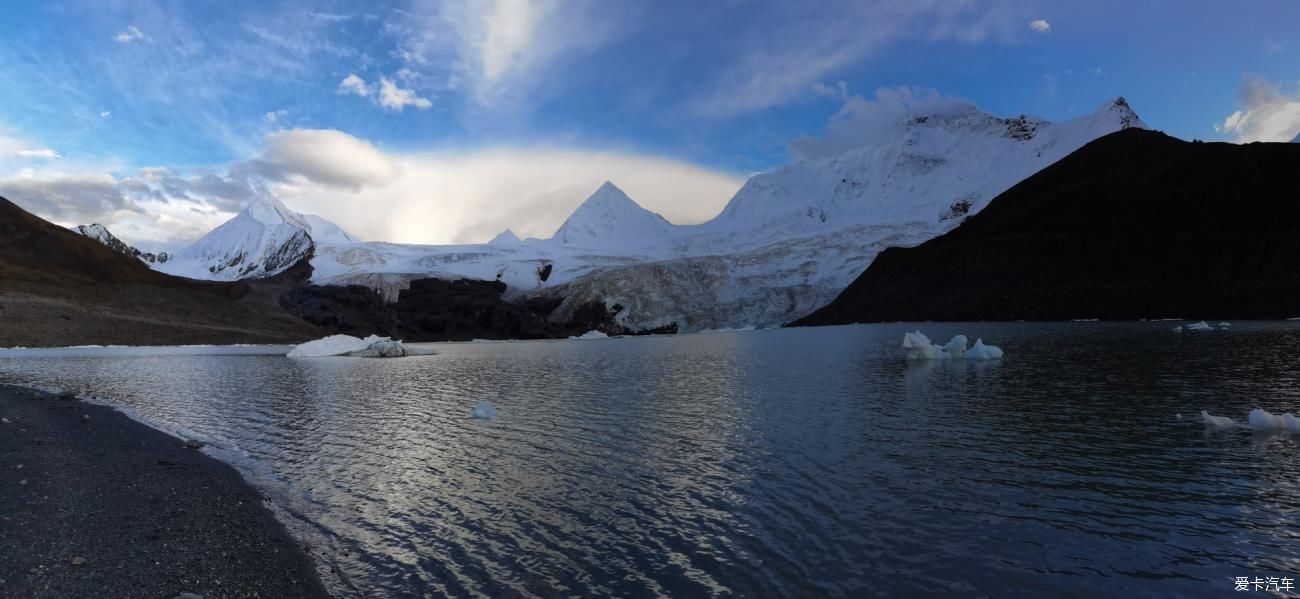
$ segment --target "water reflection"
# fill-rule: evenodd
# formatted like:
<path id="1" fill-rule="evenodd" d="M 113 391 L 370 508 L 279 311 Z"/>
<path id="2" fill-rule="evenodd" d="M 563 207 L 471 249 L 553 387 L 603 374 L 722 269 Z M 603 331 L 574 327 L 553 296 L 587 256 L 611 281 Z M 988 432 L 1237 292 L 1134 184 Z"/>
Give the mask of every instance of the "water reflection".
<path id="1" fill-rule="evenodd" d="M 378 595 L 909 595 L 984 594 L 1001 596 L 1206 595 L 1228 591 L 1233 577 L 1300 575 L 1300 537 L 1291 528 L 1300 507 L 1295 438 L 1203 429 L 1195 415 L 1203 408 L 1242 420 L 1251 407 L 1300 412 L 1300 385 L 1289 358 L 1300 351 L 1300 331 L 1292 323 L 1247 324 L 1202 335 L 1173 335 L 1163 323 L 1070 325 L 928 324 L 923 330 L 938 340 L 960 332 L 1006 348 L 1004 361 L 906 363 L 897 347 L 906 326 L 866 326 L 601 341 L 439 345 L 439 355 L 390 360 L 280 358 L 278 348 L 143 350 L 0 351 L 0 380 L 85 389 L 161 425 L 211 439 L 225 459 L 235 460 L 291 513 L 296 531 L 320 545 L 355 590 Z M 468 418 L 480 399 L 496 403 L 502 414 L 491 422 Z"/>

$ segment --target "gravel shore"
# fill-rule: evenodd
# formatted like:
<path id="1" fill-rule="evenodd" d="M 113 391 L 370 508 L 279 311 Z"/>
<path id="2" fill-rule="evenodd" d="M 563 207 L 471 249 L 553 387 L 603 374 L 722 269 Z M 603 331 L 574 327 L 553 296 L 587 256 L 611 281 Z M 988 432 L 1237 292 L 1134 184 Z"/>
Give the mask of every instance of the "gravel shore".
<path id="1" fill-rule="evenodd" d="M 311 560 L 264 505 L 262 496 L 231 467 L 192 448 L 177 439 L 132 420 L 109 408 L 19 387 L 0 385 L 0 597 L 46 598 L 129 597 L 171 599 L 190 593 L 205 598 L 254 598 L 328 597 Z"/>

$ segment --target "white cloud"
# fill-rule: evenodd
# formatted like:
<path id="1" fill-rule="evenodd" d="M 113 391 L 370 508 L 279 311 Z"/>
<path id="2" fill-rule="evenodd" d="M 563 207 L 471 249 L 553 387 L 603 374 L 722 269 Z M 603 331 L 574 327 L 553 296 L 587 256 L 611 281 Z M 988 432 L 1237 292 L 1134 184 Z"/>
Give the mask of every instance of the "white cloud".
<path id="1" fill-rule="evenodd" d="M 336 130 L 293 129 L 271 133 L 267 139 L 267 147 L 262 156 L 250 163 L 257 173 L 270 179 L 282 181 L 296 175 L 321 184 L 343 188 L 355 191 L 368 186 L 384 186 L 400 172 L 395 162 L 368 142 Z"/>
<path id="2" fill-rule="evenodd" d="M 114 40 L 120 43 L 129 43 L 140 40 L 145 38 L 144 34 L 134 25 L 130 25 L 125 29 L 114 36 Z"/>
<path id="3" fill-rule="evenodd" d="M 421 110 L 429 109 L 432 105 L 431 101 L 425 98 L 417 96 L 413 90 L 402 88 L 388 78 L 381 78 L 379 101 L 380 105 L 387 109 L 401 112 L 407 106 L 412 106 Z"/>
<path id="4" fill-rule="evenodd" d="M 371 91 L 370 87 L 365 80 L 355 74 L 350 74 L 341 81 L 337 89 L 336 93 L 344 95 L 350 94 L 365 97 L 370 95 Z"/>
<path id="5" fill-rule="evenodd" d="M 111 111 L 101 111 L 99 115 L 100 115 L 101 119 L 106 120 L 110 120 L 112 116 L 112 115 Z"/>
<path id="6" fill-rule="evenodd" d="M 61 159 L 62 157 L 59 153 L 51 149 L 44 148 L 38 149 L 26 149 L 14 151 L 14 155 L 22 158 L 48 160 Z"/>
<path id="7" fill-rule="evenodd" d="M 637 8 L 630 3 L 613 3 L 594 0 L 415 0 L 411 17 L 387 24 L 404 39 L 396 54 L 409 70 L 427 75 L 431 71 L 447 82 L 447 87 L 464 90 L 472 104 L 498 109 L 524 106 L 529 93 L 547 78 L 548 73 L 574 58 L 606 45 L 619 34 L 625 34 L 635 28 Z"/>
<path id="8" fill-rule="evenodd" d="M 522 237 L 549 237 L 572 211 L 605 180 L 611 180 L 627 192 L 635 201 L 677 223 L 699 223 L 716 215 L 744 181 L 740 176 L 706 169 L 679 161 L 625 152 L 546 148 L 502 148 L 465 153 L 437 152 L 395 155 L 401 174 L 383 189 L 366 188 L 353 193 L 311 184 L 271 185 L 271 190 L 294 209 L 322 215 L 365 239 L 412 243 L 459 243 L 484 242 L 509 227 Z"/>
<path id="9" fill-rule="evenodd" d="M 1051 25 L 1046 19 L 1038 19 L 1030 22 L 1029 27 L 1031 30 L 1039 33 L 1047 33 L 1051 32 Z"/>
<path id="10" fill-rule="evenodd" d="M 614 181 L 642 205 L 680 224 L 700 223 L 717 215 L 743 182 L 743 177 L 670 159 L 617 150 L 598 151 L 555 147 L 499 147 L 473 151 L 385 152 L 362 140 L 339 131 L 294 129 L 268 134 L 262 154 L 218 169 L 144 167 L 128 175 L 109 175 L 120 167 L 74 172 L 28 169 L 0 182 L 0 194 L 61 225 L 101 222 L 123 239 L 145 249 L 175 249 L 176 242 L 197 238 L 225 220 L 259 194 L 274 194 L 295 210 L 322 215 L 365 239 L 415 243 L 483 242 L 508 227 L 523 236 L 549 237 L 569 214 L 606 179 Z"/>
<path id="11" fill-rule="evenodd" d="M 138 210 L 132 202 L 125 197 L 120 189 L 118 180 L 107 174 L 58 174 L 49 176 L 31 175 L 0 179 L 0 195 L 10 199 L 29 211 L 64 224 L 86 224 L 93 221 L 109 220 L 108 216 L 119 211 Z"/>
<path id="12" fill-rule="evenodd" d="M 856 0 L 824 0 L 819 2 L 789 4 L 772 15 L 772 22 L 757 31 L 731 33 L 737 53 L 737 59 L 716 79 L 717 83 L 691 102 L 692 111 L 703 116 L 727 116 L 783 105 L 807 93 L 813 83 L 872 55 L 888 44 L 903 39 L 953 40 L 975 44 L 991 37 L 1008 38 L 1026 21 L 1010 3 L 996 2 L 982 4 L 920 0 L 908 2 L 863 2 Z"/>
<path id="13" fill-rule="evenodd" d="M 1239 92 L 1239 103 L 1241 107 L 1215 126 L 1215 131 L 1231 134 L 1235 142 L 1242 143 L 1261 141 L 1281 142 L 1291 140 L 1300 134 L 1300 88 L 1293 94 L 1286 94 L 1276 85 L 1257 75 L 1248 75 Z"/>
<path id="14" fill-rule="evenodd" d="M 839 111 L 831 117 L 822 137 L 802 137 L 791 142 L 790 151 L 798 159 L 813 159 L 841 154 L 851 149 L 870 147 L 897 139 L 905 120 L 916 113 L 933 114 L 954 113 L 974 109 L 973 104 L 962 99 L 944 96 L 932 89 L 907 87 L 877 89 L 873 100 L 856 95 L 847 98 Z"/>
<path id="15" fill-rule="evenodd" d="M 287 115 L 289 113 L 285 110 L 277 110 L 265 113 L 264 119 L 268 124 L 275 125 L 283 121 L 283 120 Z"/>

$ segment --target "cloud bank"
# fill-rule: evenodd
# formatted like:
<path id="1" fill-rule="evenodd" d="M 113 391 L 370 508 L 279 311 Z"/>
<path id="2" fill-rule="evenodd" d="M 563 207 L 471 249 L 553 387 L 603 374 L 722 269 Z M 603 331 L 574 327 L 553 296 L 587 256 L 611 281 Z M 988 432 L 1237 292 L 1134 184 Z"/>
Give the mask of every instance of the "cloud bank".
<path id="1" fill-rule="evenodd" d="M 1231 134 L 1235 142 L 1244 143 L 1260 141 L 1277 142 L 1289 141 L 1300 135 L 1300 87 L 1293 94 L 1286 94 L 1276 85 L 1257 75 L 1248 75 L 1238 93 L 1239 103 L 1242 107 L 1215 125 L 1215 131 Z"/>

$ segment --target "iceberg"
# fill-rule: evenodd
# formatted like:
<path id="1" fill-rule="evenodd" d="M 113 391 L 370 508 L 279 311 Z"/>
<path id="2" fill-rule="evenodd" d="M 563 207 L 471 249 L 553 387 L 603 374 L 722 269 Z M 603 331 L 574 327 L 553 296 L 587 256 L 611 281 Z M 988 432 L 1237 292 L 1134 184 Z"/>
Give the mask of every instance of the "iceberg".
<path id="1" fill-rule="evenodd" d="M 1186 330 L 1193 331 L 1208 331 L 1214 329 L 1204 321 L 1201 321 L 1196 323 L 1185 325 Z"/>
<path id="2" fill-rule="evenodd" d="M 363 339 L 347 335 L 338 334 L 312 341 L 295 346 L 286 356 L 292 358 L 340 356 L 375 357 L 400 357 L 409 355 L 401 341 L 395 341 L 388 337 L 370 336 Z"/>
<path id="3" fill-rule="evenodd" d="M 606 339 L 610 337 L 607 334 L 596 330 L 592 330 L 581 335 L 568 337 L 569 339 L 576 340 L 601 339 Z"/>
<path id="4" fill-rule="evenodd" d="M 498 411 L 492 402 L 484 400 L 477 403 L 472 413 L 472 418 L 477 419 L 490 419 L 494 418 L 498 415 Z"/>
<path id="5" fill-rule="evenodd" d="M 1000 359 L 1004 355 L 1000 347 L 983 345 L 982 340 L 977 338 L 976 342 L 970 349 L 965 352 L 965 359 L 979 360 Z"/>
<path id="6" fill-rule="evenodd" d="M 1256 408 L 1251 411 L 1248 416 L 1248 421 L 1251 428 L 1257 431 L 1265 431 L 1278 430 L 1287 428 L 1286 417 L 1290 417 L 1294 422 L 1295 418 L 1290 414 L 1282 415 L 1275 415 L 1263 409 Z"/>
<path id="7" fill-rule="evenodd" d="M 1230 417 L 1213 416 L 1202 410 L 1200 413 L 1203 421 L 1205 425 L 1215 428 L 1229 428 L 1235 426 L 1235 422 Z"/>
<path id="8" fill-rule="evenodd" d="M 981 339 L 977 339 L 976 343 L 967 350 L 966 346 L 968 339 L 965 335 L 956 335 L 949 342 L 942 346 L 934 345 L 930 339 L 918 330 L 912 333 L 905 333 L 902 347 L 906 350 L 906 360 L 964 359 L 979 360 L 997 359 L 1003 357 L 1003 353 L 1000 348 L 983 344 Z"/>

